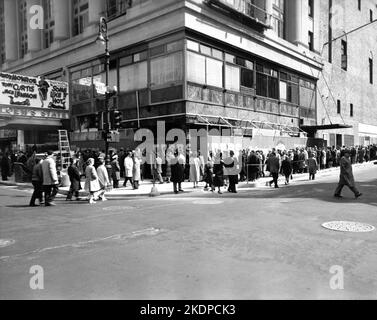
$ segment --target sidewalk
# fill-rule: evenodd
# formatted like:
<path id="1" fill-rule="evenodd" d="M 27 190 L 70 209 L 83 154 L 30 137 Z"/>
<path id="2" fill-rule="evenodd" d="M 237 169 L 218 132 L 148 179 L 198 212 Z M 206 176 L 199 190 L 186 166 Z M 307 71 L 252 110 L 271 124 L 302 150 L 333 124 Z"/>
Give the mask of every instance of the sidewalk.
<path id="1" fill-rule="evenodd" d="M 129 184 L 126 188 L 113 189 L 111 192 L 106 193 L 106 197 L 110 198 L 139 197 L 146 197 L 151 195 L 153 185 L 149 180 L 140 183 L 140 186 L 138 190 L 133 190 Z M 256 190 L 270 189 L 270 187 L 265 184 L 271 181 L 271 177 L 264 177 L 266 178 L 261 178 L 255 182 L 240 182 L 237 189 L 241 192 Z M 205 184 L 204 182 L 200 183 L 199 188 L 195 189 L 194 190 L 192 182 L 185 182 L 181 184 L 185 193 L 202 193 Z M 156 184 L 159 195 L 173 195 L 173 183 L 165 183 L 163 184 Z M 33 188 L 31 183 L 16 183 L 13 176 L 9 181 L 0 181 L 0 185 L 11 186 L 16 186 L 31 189 Z M 327 176 L 339 171 L 339 168 L 331 168 L 319 171 L 318 170 L 317 176 L 318 178 Z M 292 184 L 293 186 L 297 181 L 301 182 L 308 181 L 308 174 L 294 174 Z M 363 167 L 374 166 L 374 162 L 368 162 L 370 163 L 357 164 L 352 167 L 355 169 Z M 59 194 L 66 196 L 70 187 L 59 187 Z M 80 197 L 85 197 L 88 195 L 83 189 L 80 193 Z M 279 182 L 284 188 L 283 179 L 280 175 Z M 120 186 L 122 186 L 123 181 L 121 181 Z M 82 187 L 84 187 L 84 182 L 82 182 Z"/>

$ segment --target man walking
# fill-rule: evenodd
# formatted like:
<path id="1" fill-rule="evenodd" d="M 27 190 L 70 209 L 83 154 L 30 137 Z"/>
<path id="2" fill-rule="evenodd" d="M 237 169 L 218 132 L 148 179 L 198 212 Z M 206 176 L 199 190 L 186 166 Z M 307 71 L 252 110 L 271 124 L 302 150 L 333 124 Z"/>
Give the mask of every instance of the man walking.
<path id="1" fill-rule="evenodd" d="M 274 151 L 270 156 L 267 161 L 267 164 L 269 168 L 269 170 L 273 178 L 273 180 L 269 182 L 270 188 L 273 183 L 275 184 L 275 188 L 279 188 L 278 183 L 279 174 L 280 168 L 280 162 L 278 158 L 277 159 L 276 154 Z"/>
<path id="2" fill-rule="evenodd" d="M 70 188 L 67 196 L 66 201 L 72 201 L 72 197 L 74 194 L 76 198 L 76 202 L 80 200 L 79 196 L 79 192 L 81 189 L 81 176 L 77 164 L 79 160 L 80 159 L 74 158 L 76 159 L 70 159 L 70 165 L 68 169 L 68 174 L 70 181 Z"/>
<path id="3" fill-rule="evenodd" d="M 356 189 L 350 157 L 350 152 L 349 150 L 345 150 L 344 152 L 344 156 L 340 159 L 340 180 L 337 188 L 335 192 L 334 197 L 338 198 L 342 198 L 341 193 L 344 186 L 348 186 L 355 195 L 356 199 L 363 195 Z"/>
<path id="4" fill-rule="evenodd" d="M 43 189 L 45 193 L 45 206 L 55 206 L 54 200 L 58 192 L 58 185 L 59 183 L 56 168 L 56 164 L 54 158 L 53 152 L 48 150 L 47 154 L 47 158 L 42 162 L 43 184 Z"/>
<path id="5" fill-rule="evenodd" d="M 35 160 L 35 164 L 32 171 L 32 182 L 34 189 L 31 200 L 30 201 L 30 207 L 35 207 L 36 205 L 34 200 L 39 199 L 39 205 L 43 205 L 43 193 L 42 188 L 43 178 L 41 162 L 41 159 L 37 158 Z"/>
<path id="6" fill-rule="evenodd" d="M 98 162 L 99 160 L 99 165 L 97 169 L 97 173 L 100 186 L 100 190 L 98 194 L 98 199 L 100 199 L 102 201 L 107 201 L 105 194 L 106 190 L 109 188 L 110 184 L 110 182 L 107 170 L 104 164 L 104 159 L 103 157 L 99 157 Z"/>

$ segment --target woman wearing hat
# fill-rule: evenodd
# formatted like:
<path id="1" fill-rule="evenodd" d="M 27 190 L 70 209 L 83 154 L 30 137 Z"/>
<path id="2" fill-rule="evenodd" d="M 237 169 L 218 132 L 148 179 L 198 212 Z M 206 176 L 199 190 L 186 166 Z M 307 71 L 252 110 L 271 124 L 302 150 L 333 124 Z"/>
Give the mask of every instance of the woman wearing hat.
<path id="1" fill-rule="evenodd" d="M 94 160 L 95 159 L 91 158 L 87 160 L 87 166 L 85 172 L 86 179 L 85 184 L 85 190 L 90 193 L 89 199 L 89 203 L 92 204 L 96 203 L 94 200 L 99 190 L 100 192 L 100 186 L 97 173 L 95 168 L 94 165 Z"/>
<path id="2" fill-rule="evenodd" d="M 112 158 L 111 165 L 112 171 L 111 169 L 112 174 L 113 186 L 114 189 L 118 189 L 119 188 L 120 172 L 121 171 L 117 155 L 114 155 Z"/>

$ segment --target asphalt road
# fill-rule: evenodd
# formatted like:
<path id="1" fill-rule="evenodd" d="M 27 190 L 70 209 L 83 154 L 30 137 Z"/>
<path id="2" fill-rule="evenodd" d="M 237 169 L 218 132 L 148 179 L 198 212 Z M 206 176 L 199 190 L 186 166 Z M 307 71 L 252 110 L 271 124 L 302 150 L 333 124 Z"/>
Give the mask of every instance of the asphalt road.
<path id="1" fill-rule="evenodd" d="M 117 199 L 91 206 L 85 203 L 68 203 L 59 197 L 56 207 L 28 208 L 30 190 L 13 187 L 0 187 L 0 239 L 14 240 L 13 244 L 0 249 L 0 299 L 233 299 L 377 299 L 377 231 L 366 233 L 346 233 L 327 230 L 321 226 L 324 222 L 336 220 L 357 221 L 377 226 L 377 165 L 355 170 L 356 179 L 364 196 L 356 201 L 349 190 L 344 191 L 345 199 L 339 200 L 332 198 L 337 181 L 337 172 L 330 173 L 314 182 L 294 182 L 291 186 L 278 189 L 263 188 L 252 191 L 241 191 L 237 195 L 200 193 L 154 198 L 137 198 Z M 344 290 L 332 290 L 329 282 L 335 275 L 329 272 L 332 266 L 342 267 L 344 272 Z M 43 268 L 43 290 L 34 290 L 29 286 L 32 275 L 29 269 L 40 265 L 39 274 Z"/>

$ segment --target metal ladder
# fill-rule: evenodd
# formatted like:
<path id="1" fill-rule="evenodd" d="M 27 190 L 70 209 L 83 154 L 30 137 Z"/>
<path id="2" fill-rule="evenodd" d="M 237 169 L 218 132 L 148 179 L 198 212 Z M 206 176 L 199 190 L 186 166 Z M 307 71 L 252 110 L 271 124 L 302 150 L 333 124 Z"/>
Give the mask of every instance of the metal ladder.
<path id="1" fill-rule="evenodd" d="M 70 163 L 71 153 L 67 130 L 58 130 L 59 136 L 59 147 L 61 159 L 61 168 L 62 170 L 66 164 L 67 169 Z"/>

